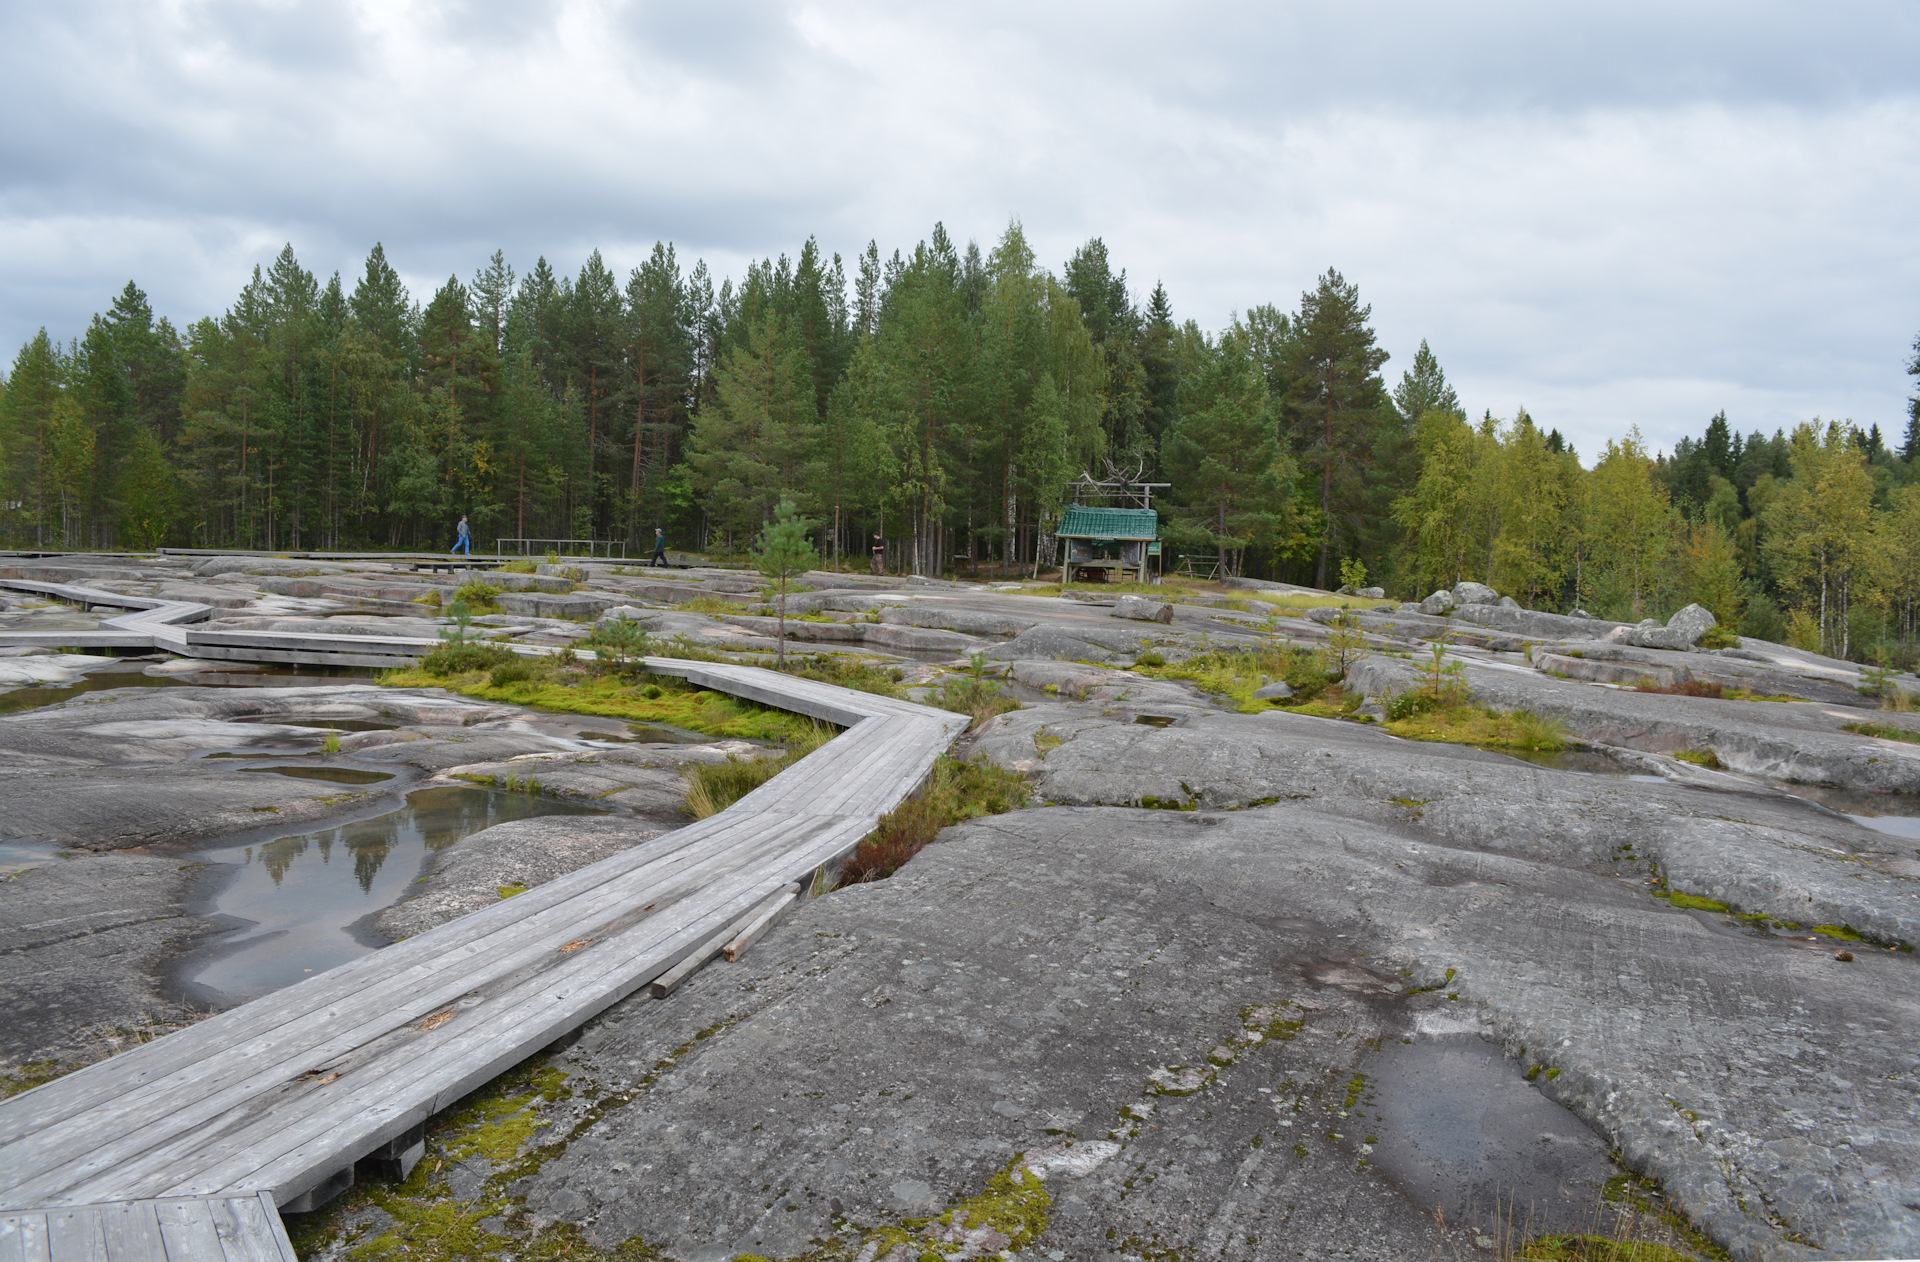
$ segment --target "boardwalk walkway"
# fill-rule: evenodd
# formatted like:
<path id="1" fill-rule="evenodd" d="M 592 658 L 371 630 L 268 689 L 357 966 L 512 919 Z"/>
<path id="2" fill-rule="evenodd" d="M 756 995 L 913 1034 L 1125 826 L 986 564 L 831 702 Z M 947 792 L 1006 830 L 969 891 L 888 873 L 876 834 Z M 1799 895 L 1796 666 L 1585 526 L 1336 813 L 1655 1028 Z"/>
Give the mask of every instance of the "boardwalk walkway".
<path id="1" fill-rule="evenodd" d="M 796 896 L 917 787 L 967 723 L 963 716 L 743 666 L 651 658 L 647 668 L 845 727 L 846 731 L 725 811 L 482 910 L 0 1103 L 0 1262 L 28 1259 L 290 1258 L 275 1214 L 265 1235 L 239 1205 L 249 1198 L 290 1211 L 311 1208 L 351 1184 L 357 1160 L 374 1156 L 403 1171 L 419 1156 L 424 1122 L 478 1086 L 693 958 L 717 953 L 730 934 Z M 175 1249 L 190 1229 L 221 1244 L 221 1254 Z M 173 607 L 143 609 L 157 642 Z"/>

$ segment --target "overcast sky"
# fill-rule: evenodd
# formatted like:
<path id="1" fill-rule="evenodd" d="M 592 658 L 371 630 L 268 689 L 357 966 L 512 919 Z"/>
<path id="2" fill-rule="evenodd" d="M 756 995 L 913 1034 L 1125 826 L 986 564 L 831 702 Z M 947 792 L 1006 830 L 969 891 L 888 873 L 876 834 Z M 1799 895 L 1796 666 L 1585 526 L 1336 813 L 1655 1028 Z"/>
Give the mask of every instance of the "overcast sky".
<path id="1" fill-rule="evenodd" d="M 453 271 L 468 278 L 496 247 L 521 271 L 540 255 L 572 271 L 596 245 L 622 273 L 660 238 L 725 275 L 816 236 L 827 251 L 909 248 L 938 221 L 986 246 L 1017 216 L 1048 266 L 1100 235 L 1141 298 L 1162 279 L 1180 316 L 1213 328 L 1261 301 L 1290 307 L 1329 265 L 1360 285 L 1397 377 L 1426 337 L 1473 413 L 1528 411 L 1571 436 L 1586 456 L 1633 423 L 1662 447 L 1724 409 L 1743 431 L 1820 416 L 1903 430 L 1910 349 L 1920 328 L 1920 3 L 1443 3 L 1168 5 L 671 3 L 137 3 L 0 4 L 0 339 L 8 353 L 40 326 L 73 337 L 130 277 L 178 324 L 225 309 L 254 266 L 289 241 L 308 268 L 353 276 L 377 239 L 421 298 Z"/>

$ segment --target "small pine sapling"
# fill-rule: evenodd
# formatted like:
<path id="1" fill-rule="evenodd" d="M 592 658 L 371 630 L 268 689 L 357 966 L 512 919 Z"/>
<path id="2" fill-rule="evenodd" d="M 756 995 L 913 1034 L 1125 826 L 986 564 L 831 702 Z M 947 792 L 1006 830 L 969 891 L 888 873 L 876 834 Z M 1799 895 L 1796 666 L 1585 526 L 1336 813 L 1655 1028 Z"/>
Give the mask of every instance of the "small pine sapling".
<path id="1" fill-rule="evenodd" d="M 807 537 L 807 523 L 799 517 L 792 501 L 783 497 L 775 511 L 775 521 L 764 530 L 760 545 L 752 554 L 755 567 L 761 575 L 769 580 L 770 594 L 778 597 L 777 669 L 784 669 L 784 654 L 787 596 L 796 577 L 818 567 L 821 558 Z"/>

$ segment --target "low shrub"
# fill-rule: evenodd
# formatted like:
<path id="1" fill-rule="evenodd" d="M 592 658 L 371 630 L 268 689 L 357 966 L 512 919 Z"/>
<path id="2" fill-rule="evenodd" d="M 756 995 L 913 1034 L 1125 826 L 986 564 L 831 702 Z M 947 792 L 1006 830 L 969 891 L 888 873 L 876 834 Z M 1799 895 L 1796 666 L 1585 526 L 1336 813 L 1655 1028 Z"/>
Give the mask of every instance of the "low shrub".
<path id="1" fill-rule="evenodd" d="M 492 667 L 489 673 L 489 685 L 495 688 L 501 688 L 513 683 L 532 681 L 536 673 L 535 664 L 527 659 L 516 657 Z"/>
<path id="2" fill-rule="evenodd" d="M 459 640 L 448 640 L 423 657 L 419 667 L 430 675 L 443 678 L 475 671 L 488 671 L 497 666 L 517 660 L 517 656 L 509 649 L 496 644 Z"/>
<path id="3" fill-rule="evenodd" d="M 970 728 L 976 728 L 996 715 L 1021 708 L 1018 699 L 1004 693 L 999 682 L 977 673 L 951 674 L 945 677 L 930 698 L 939 708 L 970 715 L 972 719 Z"/>
<path id="4" fill-rule="evenodd" d="M 1709 769 L 1719 769 L 1723 766 L 1714 751 L 1710 749 L 1683 749 L 1672 755 L 1678 760 Z"/>
<path id="5" fill-rule="evenodd" d="M 501 594 L 501 588 L 477 580 L 471 580 L 460 587 L 455 594 L 455 599 L 467 605 L 470 609 L 493 610 L 495 598 Z"/>
<path id="6" fill-rule="evenodd" d="M 853 855 L 841 866 L 840 887 L 884 879 L 894 873 L 936 837 L 941 829 L 971 819 L 1025 807 L 1030 792 L 1023 778 L 987 762 L 961 762 L 944 756 L 937 761 L 923 790 L 880 819 L 875 830 L 863 839 Z"/>
<path id="7" fill-rule="evenodd" d="M 1157 650 L 1149 650 L 1138 655 L 1135 660 L 1136 667 L 1156 668 L 1164 666 L 1166 662 L 1164 655 Z"/>
<path id="8" fill-rule="evenodd" d="M 1721 649 L 1738 647 L 1740 636 L 1725 625 L 1717 624 L 1707 629 L 1695 646 L 1702 649 Z"/>

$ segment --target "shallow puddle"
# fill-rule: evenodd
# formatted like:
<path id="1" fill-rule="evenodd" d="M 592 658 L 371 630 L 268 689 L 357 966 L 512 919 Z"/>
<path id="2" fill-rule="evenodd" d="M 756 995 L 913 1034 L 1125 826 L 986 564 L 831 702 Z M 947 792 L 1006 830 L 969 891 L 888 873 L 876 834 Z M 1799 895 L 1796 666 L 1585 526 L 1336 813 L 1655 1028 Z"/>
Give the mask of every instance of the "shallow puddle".
<path id="1" fill-rule="evenodd" d="M 1516 759 L 1552 769 L 1605 776 L 1626 777 L 1630 775 L 1630 769 L 1604 754 L 1589 750 L 1538 751 L 1486 746 L 1490 750 Z"/>
<path id="2" fill-rule="evenodd" d="M 0 880 L 31 868 L 60 861 L 72 853 L 54 845 L 37 841 L 0 839 Z"/>
<path id="3" fill-rule="evenodd" d="M 665 724 L 638 722 L 628 722 L 625 733 L 609 730 L 581 730 L 576 733 L 577 740 L 618 743 L 703 744 L 720 739 Z"/>
<path id="4" fill-rule="evenodd" d="M 376 950 L 377 942 L 352 930 L 355 922 L 402 899 L 433 853 L 494 824 L 549 814 L 597 814 L 601 811 L 544 796 L 462 786 L 437 786 L 412 792 L 402 807 L 378 816 L 256 844 L 205 851 L 197 859 L 234 868 L 213 899 L 212 914 L 243 922 L 243 926 L 195 952 L 180 966 L 184 989 L 193 1001 L 225 1007 L 265 994 Z"/>
<path id="5" fill-rule="evenodd" d="M 185 680 L 147 676 L 136 670 L 115 669 L 97 671 L 66 684 L 26 685 L 12 688 L 0 694 L 0 715 L 19 713 L 60 703 L 88 693 L 121 688 L 146 688 L 180 686 Z"/>
<path id="6" fill-rule="evenodd" d="M 1368 1079 L 1371 1114 L 1361 1125 L 1375 1137 L 1368 1162 L 1426 1211 L 1442 1208 L 1448 1221 L 1490 1230 L 1503 1224 L 1520 1231 L 1592 1230 L 1602 1214 L 1604 1181 L 1616 1173 L 1603 1140 L 1576 1116 L 1538 1091 L 1500 1047 L 1472 1035 L 1458 1034 L 1391 1043 L 1361 1065 Z"/>
<path id="7" fill-rule="evenodd" d="M 384 782 L 395 778 L 392 773 L 341 766 L 268 766 L 243 768 L 247 772 L 257 772 L 277 774 L 289 777 L 352 785 L 360 785 Z"/>
<path id="8" fill-rule="evenodd" d="M 368 720 L 320 718 L 299 716 L 290 717 L 286 716 L 258 715 L 235 718 L 231 721 L 241 723 L 264 724 L 322 731 L 355 732 L 396 730 L 399 725 L 392 722 Z"/>

